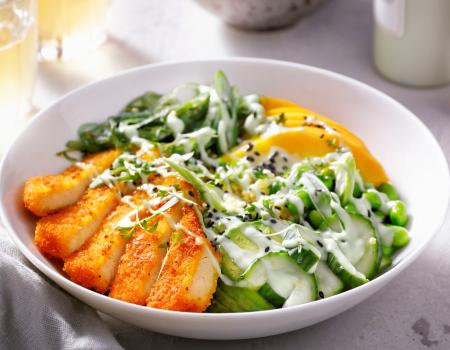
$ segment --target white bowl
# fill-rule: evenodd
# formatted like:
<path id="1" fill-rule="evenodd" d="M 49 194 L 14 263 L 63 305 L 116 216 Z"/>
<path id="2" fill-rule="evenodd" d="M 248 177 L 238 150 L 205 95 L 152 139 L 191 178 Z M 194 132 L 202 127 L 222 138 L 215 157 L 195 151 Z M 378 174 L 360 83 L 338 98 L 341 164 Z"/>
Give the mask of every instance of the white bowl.
<path id="1" fill-rule="evenodd" d="M 315 68 L 291 63 L 257 59 L 243 59 L 237 58 L 167 63 L 138 68 L 92 84 L 72 92 L 38 114 L 14 142 L 4 157 L 0 172 L 1 215 L 11 237 L 26 257 L 41 271 L 68 292 L 96 309 L 138 326 L 158 332 L 185 337 L 209 339 L 234 339 L 266 336 L 295 330 L 329 318 L 361 302 L 380 289 L 412 263 L 441 226 L 449 199 L 449 174 L 445 158 L 438 144 L 430 132 L 411 112 L 388 96 L 362 83 L 338 74 Z M 33 242 L 35 219 L 22 208 L 21 194 L 24 181 L 31 176 L 54 173 L 68 165 L 64 160 L 55 156 L 68 139 L 75 137 L 77 129 L 83 122 L 100 121 L 121 109 L 130 99 L 149 90 L 164 92 L 187 81 L 210 82 L 217 69 L 224 70 L 233 84 L 237 84 L 243 93 L 256 93 L 290 99 L 333 118 L 347 126 L 358 134 L 382 163 L 407 204 L 412 217 L 411 242 L 398 256 L 390 270 L 367 284 L 335 296 L 303 305 L 282 309 L 249 313 L 223 314 L 201 314 L 166 311 L 133 305 L 98 294 L 72 283 L 44 256 L 37 250 Z"/>

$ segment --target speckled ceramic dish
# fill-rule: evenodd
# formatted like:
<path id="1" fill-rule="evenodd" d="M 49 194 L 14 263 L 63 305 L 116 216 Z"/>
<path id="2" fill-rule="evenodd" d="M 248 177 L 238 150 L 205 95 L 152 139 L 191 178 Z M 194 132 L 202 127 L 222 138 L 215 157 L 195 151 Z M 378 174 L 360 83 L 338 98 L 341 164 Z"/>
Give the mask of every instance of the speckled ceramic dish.
<path id="1" fill-rule="evenodd" d="M 221 0 L 196 0 L 202 7 L 221 18 L 227 23 L 236 27 L 244 29 L 257 30 L 266 30 L 275 29 L 287 26 L 295 22 L 302 16 L 306 15 L 317 8 L 327 0 L 229 0 L 225 1 Z"/>

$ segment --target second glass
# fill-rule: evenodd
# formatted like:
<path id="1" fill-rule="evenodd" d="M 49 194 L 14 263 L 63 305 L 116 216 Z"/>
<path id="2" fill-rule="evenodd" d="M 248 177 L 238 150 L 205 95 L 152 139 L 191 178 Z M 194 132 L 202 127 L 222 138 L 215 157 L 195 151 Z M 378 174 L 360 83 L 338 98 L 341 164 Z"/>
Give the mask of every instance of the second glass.
<path id="1" fill-rule="evenodd" d="M 55 60 L 73 57 L 82 52 L 94 48 L 103 42 L 106 38 L 105 27 L 107 15 L 111 0 L 38 0 L 40 55 L 43 60 Z"/>

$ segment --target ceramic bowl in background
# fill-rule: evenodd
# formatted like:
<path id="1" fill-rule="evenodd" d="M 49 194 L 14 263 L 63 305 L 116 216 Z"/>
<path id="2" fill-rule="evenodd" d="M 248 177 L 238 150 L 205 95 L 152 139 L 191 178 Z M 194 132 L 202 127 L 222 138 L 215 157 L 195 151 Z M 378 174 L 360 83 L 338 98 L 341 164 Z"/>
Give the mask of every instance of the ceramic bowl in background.
<path id="1" fill-rule="evenodd" d="M 327 0 L 232 0 L 196 0 L 202 7 L 219 17 L 227 23 L 238 28 L 253 30 L 265 30 L 276 29 L 287 26 L 297 21 L 300 17 L 308 14 L 323 4 Z"/>

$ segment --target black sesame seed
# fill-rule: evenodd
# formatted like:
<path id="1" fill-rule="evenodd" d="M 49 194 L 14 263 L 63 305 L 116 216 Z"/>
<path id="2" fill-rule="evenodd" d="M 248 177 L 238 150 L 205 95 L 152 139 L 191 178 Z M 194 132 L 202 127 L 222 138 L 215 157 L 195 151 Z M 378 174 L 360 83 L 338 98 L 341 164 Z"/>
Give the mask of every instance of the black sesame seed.
<path id="1" fill-rule="evenodd" d="M 316 241 L 319 246 L 322 247 L 323 247 L 323 245 L 321 241 L 318 240 Z"/>
<path id="2" fill-rule="evenodd" d="M 250 156 L 247 156 L 246 159 L 250 162 L 254 162 L 255 161 L 254 157 Z"/>
<path id="3" fill-rule="evenodd" d="M 342 244 L 343 243 L 345 243 L 347 242 L 343 239 L 341 239 Z"/>
<path id="4" fill-rule="evenodd" d="M 282 158 L 284 162 L 287 162 L 288 160 L 286 156 L 283 156 Z"/>
<path id="5" fill-rule="evenodd" d="M 260 156 L 260 152 L 256 151 L 254 153 L 255 156 Z"/>
<path id="6" fill-rule="evenodd" d="M 323 139 L 325 135 L 323 134 L 321 134 L 320 137 L 320 139 Z"/>
<path id="7" fill-rule="evenodd" d="M 265 249 L 266 254 L 270 249 L 271 248 L 267 246 Z"/>
<path id="8" fill-rule="evenodd" d="M 325 298 L 324 297 L 324 293 L 321 291 L 319 291 L 318 294 L 321 299 Z"/>
<path id="9" fill-rule="evenodd" d="M 279 206 L 274 206 L 275 209 L 279 210 L 283 209 Z"/>
<path id="10" fill-rule="evenodd" d="M 194 192 L 193 191 L 189 191 L 188 194 L 192 197 L 194 197 Z"/>
<path id="11" fill-rule="evenodd" d="M 249 152 L 253 149 L 254 146 L 253 143 L 248 143 L 246 151 Z"/>
<path id="12" fill-rule="evenodd" d="M 191 203 L 188 204 L 189 207 L 192 207 L 195 206 Z"/>
<path id="13" fill-rule="evenodd" d="M 270 221 L 272 224 L 276 224 L 278 222 L 274 219 L 270 219 Z"/>
<path id="14" fill-rule="evenodd" d="M 155 192 L 159 191 L 158 190 L 157 186 L 156 188 L 155 186 L 152 191 Z"/>
<path id="15" fill-rule="evenodd" d="M 266 235 L 267 240 L 269 240 L 270 242 L 271 238 L 272 237 L 267 236 Z"/>

